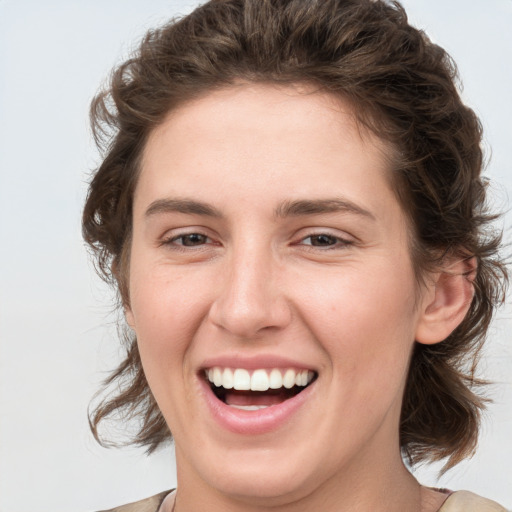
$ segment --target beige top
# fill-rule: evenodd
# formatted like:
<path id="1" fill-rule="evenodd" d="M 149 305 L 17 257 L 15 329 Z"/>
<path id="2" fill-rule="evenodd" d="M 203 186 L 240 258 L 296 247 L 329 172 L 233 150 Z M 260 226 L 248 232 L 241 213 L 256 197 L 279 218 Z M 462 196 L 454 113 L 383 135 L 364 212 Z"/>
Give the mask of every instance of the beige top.
<path id="1" fill-rule="evenodd" d="M 166 496 L 172 492 L 172 490 L 168 491 L 165 491 L 149 498 L 143 500 L 128 504 L 113 508 L 108 510 L 100 511 L 98 512 L 158 512 L 159 509 Z"/>
<path id="2" fill-rule="evenodd" d="M 438 512 L 507 512 L 507 510 L 497 503 L 482 497 L 468 491 L 458 491 L 450 495 Z M 173 491 L 166 491 L 159 494 L 141 501 L 117 507 L 112 509 L 98 512 L 157 512 L 166 496 Z"/>
<path id="3" fill-rule="evenodd" d="M 507 512 L 507 510 L 497 503 L 495 502 L 479 496 L 469 491 L 458 491 L 449 496 L 439 511 L 440 512 Z"/>

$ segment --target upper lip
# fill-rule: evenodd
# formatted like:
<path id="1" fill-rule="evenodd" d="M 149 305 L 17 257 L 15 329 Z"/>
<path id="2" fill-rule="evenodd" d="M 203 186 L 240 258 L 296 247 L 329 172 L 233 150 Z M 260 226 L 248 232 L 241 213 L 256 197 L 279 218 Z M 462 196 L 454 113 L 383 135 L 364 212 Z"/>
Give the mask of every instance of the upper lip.
<path id="1" fill-rule="evenodd" d="M 227 368 L 243 368 L 249 370 L 280 368 L 291 368 L 303 370 L 305 369 L 317 372 L 317 370 L 309 364 L 296 359 L 280 356 L 264 354 L 250 357 L 244 356 L 238 356 L 232 354 L 224 356 L 217 356 L 204 360 L 200 366 L 200 370 L 216 367 Z"/>

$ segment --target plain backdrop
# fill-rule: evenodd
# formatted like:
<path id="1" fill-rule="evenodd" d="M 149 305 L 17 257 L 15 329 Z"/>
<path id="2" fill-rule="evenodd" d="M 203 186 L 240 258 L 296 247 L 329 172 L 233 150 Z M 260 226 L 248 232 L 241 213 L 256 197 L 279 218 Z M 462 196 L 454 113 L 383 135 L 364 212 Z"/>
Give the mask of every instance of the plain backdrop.
<path id="1" fill-rule="evenodd" d="M 148 458 L 139 450 L 106 450 L 97 445 L 89 432 L 86 413 L 88 403 L 106 372 L 116 364 L 119 354 L 111 292 L 96 278 L 80 237 L 80 214 L 89 173 L 98 162 L 88 126 L 88 103 L 114 64 L 126 57 L 147 28 L 158 25 L 176 13 L 187 13 L 199 2 L 188 0 L 0 0 L 0 444 L 0 512 L 84 512 L 102 509 L 148 496 L 175 485 L 174 459 L 171 446 Z M 488 170 L 497 209 L 510 209 L 509 195 L 512 188 L 512 0 L 403 0 L 411 20 L 451 53 L 458 64 L 465 87 L 463 97 L 480 115 L 484 126 Z M 497 382 L 489 391 L 494 400 L 486 415 L 478 453 L 471 459 L 436 481 L 438 467 L 420 468 L 416 474 L 424 483 L 458 489 L 467 488 L 512 506 L 512 374 L 511 311 L 510 300 L 496 319 L 481 367 L 483 376 Z M 512 240 L 509 228 L 512 215 L 506 214 L 503 221 L 508 242 Z"/>

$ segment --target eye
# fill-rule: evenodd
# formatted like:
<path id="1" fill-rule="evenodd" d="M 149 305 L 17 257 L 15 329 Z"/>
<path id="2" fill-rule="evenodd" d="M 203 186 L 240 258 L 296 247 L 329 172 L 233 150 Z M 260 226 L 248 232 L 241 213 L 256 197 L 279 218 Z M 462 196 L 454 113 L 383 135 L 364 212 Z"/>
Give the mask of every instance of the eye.
<path id="1" fill-rule="evenodd" d="M 212 243 L 212 240 L 207 236 L 203 234 L 199 233 L 186 233 L 164 240 L 163 244 L 170 245 L 175 245 L 185 247 L 194 247 L 203 245 L 208 243 Z"/>
<path id="2" fill-rule="evenodd" d="M 306 244 L 308 245 L 325 247 L 323 246 L 331 246 L 336 244 L 338 240 L 336 237 L 330 235 L 324 234 L 317 235 L 312 235 L 303 240 L 305 241 L 309 239 L 309 243 Z"/>
<path id="3" fill-rule="evenodd" d="M 310 235 L 302 239 L 301 243 L 306 246 L 331 249 L 342 248 L 352 244 L 352 242 L 348 240 L 326 233 L 319 233 Z"/>

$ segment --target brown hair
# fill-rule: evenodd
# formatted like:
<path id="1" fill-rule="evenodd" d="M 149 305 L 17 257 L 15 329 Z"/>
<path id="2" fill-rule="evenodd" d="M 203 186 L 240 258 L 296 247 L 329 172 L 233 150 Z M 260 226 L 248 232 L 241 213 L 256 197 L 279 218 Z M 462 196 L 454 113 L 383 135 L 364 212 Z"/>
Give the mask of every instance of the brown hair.
<path id="1" fill-rule="evenodd" d="M 476 445 L 480 414 L 486 400 L 474 391 L 481 383 L 474 376 L 477 357 L 496 306 L 503 301 L 508 274 L 498 255 L 500 236 L 489 227 L 495 217 L 486 212 L 485 185 L 482 176 L 481 126 L 473 111 L 462 104 L 456 85 L 456 68 L 448 54 L 410 24 L 401 5 L 377 0 L 212 0 L 185 17 L 146 34 L 136 55 L 115 69 L 108 88 L 94 99 L 90 113 L 97 144 L 104 152 L 104 160 L 93 177 L 83 215 L 83 235 L 94 252 L 99 273 L 119 290 L 122 304 L 129 304 L 128 273 L 133 197 L 142 152 L 149 134 L 175 106 L 215 89 L 230 86 L 237 82 L 310 83 L 322 90 L 349 100 L 355 107 L 361 122 L 391 144 L 399 156 L 393 178 L 397 194 L 414 230 L 411 246 L 412 258 L 419 277 L 438 264 L 443 255 L 455 253 L 476 258 L 475 295 L 465 320 L 444 342 L 434 345 L 415 344 L 403 402 L 400 429 L 401 448 L 411 462 L 448 458 L 448 468 L 472 453 Z M 108 416 L 137 417 L 141 421 L 134 442 L 151 450 L 172 437 L 147 385 L 134 335 L 126 335 L 127 357 L 106 381 L 106 386 L 117 384 L 116 394 L 106 396 L 92 411 L 89 421 L 98 440 L 98 424 Z"/>

